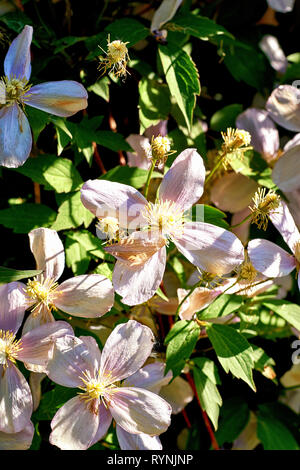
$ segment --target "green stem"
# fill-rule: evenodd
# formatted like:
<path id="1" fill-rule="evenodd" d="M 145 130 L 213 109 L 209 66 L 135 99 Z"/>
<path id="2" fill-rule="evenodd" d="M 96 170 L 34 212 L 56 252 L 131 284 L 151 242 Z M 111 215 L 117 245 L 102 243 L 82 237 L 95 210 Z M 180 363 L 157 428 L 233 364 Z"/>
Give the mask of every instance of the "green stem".
<path id="1" fill-rule="evenodd" d="M 144 193 L 144 197 L 147 199 L 149 188 L 151 178 L 155 167 L 156 161 L 156 159 L 153 159 L 152 162 L 152 164 L 149 171 L 147 179 L 145 186 Z"/>
<path id="2" fill-rule="evenodd" d="M 242 225 L 243 224 L 252 217 L 252 213 L 251 213 L 239 223 L 234 225 L 230 227 L 231 230 Z"/>
<path id="3" fill-rule="evenodd" d="M 223 153 L 220 157 L 220 158 L 214 167 L 209 174 L 205 181 L 206 185 L 207 183 L 212 177 L 217 170 L 220 166 L 223 160 L 223 158 L 225 155 L 225 153 Z"/>

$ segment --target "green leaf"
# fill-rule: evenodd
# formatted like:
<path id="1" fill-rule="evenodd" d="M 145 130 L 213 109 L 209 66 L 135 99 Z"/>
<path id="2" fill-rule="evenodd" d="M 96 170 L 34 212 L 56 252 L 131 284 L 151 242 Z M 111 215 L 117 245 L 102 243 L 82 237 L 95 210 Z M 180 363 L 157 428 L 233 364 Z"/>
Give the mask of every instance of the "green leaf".
<path id="1" fill-rule="evenodd" d="M 0 266 L 0 282 L 1 284 L 8 283 L 19 280 L 36 276 L 42 272 L 41 270 L 17 270 Z"/>
<path id="2" fill-rule="evenodd" d="M 185 362 L 191 355 L 199 337 L 200 329 L 196 322 L 192 322 L 181 320 L 176 322 L 165 339 L 165 344 L 167 344 L 166 357 L 166 374 L 168 370 L 172 370 L 174 378 L 175 377 L 180 374 Z"/>
<path id="3" fill-rule="evenodd" d="M 205 374 L 206 368 L 193 367 L 193 372 L 195 384 L 200 402 L 202 407 L 207 413 L 213 424 L 215 429 L 219 428 L 218 427 L 218 422 L 220 407 L 222 404 L 222 399 L 217 388 L 215 381 L 215 377 L 213 374 L 213 380 L 211 380 L 212 375 L 210 369 L 216 365 L 210 360 L 204 357 L 205 363 L 213 363 L 208 366 L 209 374 Z"/>
<path id="4" fill-rule="evenodd" d="M 131 18 L 124 18 L 117 20 L 110 24 L 104 29 L 110 33 L 110 42 L 117 39 L 128 43 L 126 47 L 131 47 L 141 40 L 146 38 L 149 34 L 149 29 L 144 26 L 143 24 L 136 20 Z"/>
<path id="5" fill-rule="evenodd" d="M 178 257 L 174 256 L 168 261 L 168 265 L 173 269 L 179 280 L 181 284 L 181 286 L 184 286 L 186 283 L 186 276 L 183 264 L 181 262 Z"/>
<path id="6" fill-rule="evenodd" d="M 270 309 L 285 320 L 294 327 L 300 331 L 300 306 L 286 300 L 272 299 L 264 302 L 263 301 L 263 305 Z"/>
<path id="7" fill-rule="evenodd" d="M 112 277 L 114 266 L 115 265 L 111 264 L 103 262 L 103 263 L 100 264 L 91 272 L 95 274 L 100 274 L 105 276 L 112 281 Z"/>
<path id="8" fill-rule="evenodd" d="M 145 129 L 152 125 L 157 124 L 161 120 L 167 119 L 171 108 L 170 96 L 168 86 L 154 79 L 150 79 L 143 77 L 139 82 L 139 109 L 140 131 L 141 135 Z"/>
<path id="9" fill-rule="evenodd" d="M 39 136 L 39 135 L 49 122 L 49 114 L 40 110 L 27 106 L 26 109 L 26 114 L 28 118 L 33 134 L 34 140 L 36 142 Z"/>
<path id="10" fill-rule="evenodd" d="M 252 358 L 252 347 L 245 338 L 233 328 L 227 325 L 213 324 L 207 328 L 207 333 L 219 360 L 226 373 L 231 372 L 234 376 L 243 380 L 255 391 L 256 389 L 253 379 L 252 370 L 254 366 L 254 362 Z"/>
<path id="11" fill-rule="evenodd" d="M 57 384 L 54 389 L 50 391 L 43 394 L 38 408 L 31 417 L 36 421 L 47 421 L 51 420 L 60 407 L 65 404 L 65 402 L 77 395 L 78 391 L 76 389 L 63 387 Z"/>
<path id="12" fill-rule="evenodd" d="M 220 414 L 219 426 L 215 436 L 219 445 L 222 446 L 226 443 L 232 443 L 240 434 L 246 426 L 249 420 L 250 416 L 248 405 L 241 397 L 235 397 L 224 401 Z"/>
<path id="13" fill-rule="evenodd" d="M 117 166 L 100 176 L 99 180 L 102 179 L 125 184 L 135 187 L 137 189 L 141 188 L 146 182 L 148 175 L 148 170 L 141 169 L 136 167 L 122 166 Z M 153 172 L 153 177 L 162 178 L 162 174 L 157 172 Z"/>
<path id="14" fill-rule="evenodd" d="M 71 228 L 76 228 L 83 224 L 86 229 L 90 224 L 94 218 L 94 215 L 84 207 L 81 201 L 80 196 L 80 191 L 66 195 L 63 201 L 58 210 L 57 217 L 51 228 L 58 231 Z"/>
<path id="15" fill-rule="evenodd" d="M 213 130 L 218 131 L 223 131 L 227 129 L 225 128 L 232 127 L 236 127 L 235 124 L 237 116 L 243 111 L 243 106 L 240 104 L 231 104 L 215 112 L 211 118 L 210 122 L 210 126 Z"/>
<path id="16" fill-rule="evenodd" d="M 176 25 L 176 31 L 191 35 L 198 38 L 202 40 L 219 41 L 226 37 L 233 38 L 232 34 L 228 32 L 225 28 L 219 25 L 212 20 L 206 17 L 201 16 L 192 14 L 183 14 L 178 13 L 172 20 L 171 24 Z"/>
<path id="17" fill-rule="evenodd" d="M 196 95 L 200 95 L 200 83 L 197 69 L 191 58 L 183 49 L 179 49 L 176 45 L 168 44 L 169 45 L 159 46 L 159 54 L 170 93 L 174 98 L 178 105 L 185 119 L 187 126 L 190 132 L 193 119 L 193 113 L 196 102 Z"/>
<path id="18" fill-rule="evenodd" d="M 208 223 L 219 226 L 226 229 L 229 227 L 229 224 L 223 219 L 226 218 L 226 214 L 220 210 L 214 207 L 208 205 L 200 204 L 195 204 L 192 209 L 192 220 L 202 222 Z"/>
<path id="19" fill-rule="evenodd" d="M 91 259 L 94 258 L 106 259 L 111 258 L 103 250 L 101 241 L 96 237 L 88 231 L 82 230 L 83 231 L 72 232 L 68 232 L 66 236 L 65 250 L 66 254 L 66 263 L 68 267 L 70 267 L 75 275 L 84 274 L 87 270 Z"/>
<path id="20" fill-rule="evenodd" d="M 42 204 L 26 203 L 23 204 L 15 205 L 7 209 L 0 210 L 0 224 L 1 224 L 8 228 L 12 228 L 15 233 L 27 233 L 35 228 L 42 227 L 49 227 L 54 221 L 57 213 L 48 207 Z"/>
<path id="21" fill-rule="evenodd" d="M 257 432 L 258 437 L 262 443 L 265 450 L 299 450 L 299 446 L 292 433 L 282 420 L 276 416 L 276 404 L 269 404 L 259 405 Z"/>
<path id="22" fill-rule="evenodd" d="M 252 357 L 254 361 L 254 368 L 259 371 L 265 376 L 268 378 L 273 379 L 277 376 L 276 375 L 274 371 L 272 366 L 274 366 L 275 362 L 272 358 L 267 355 L 263 349 L 257 346 L 252 344 L 253 354 L 252 352 Z"/>
<path id="23" fill-rule="evenodd" d="M 223 316 L 226 316 L 239 310 L 243 302 L 242 296 L 226 294 L 223 294 L 218 297 L 205 309 L 199 313 L 199 319 L 203 320 L 208 319 L 215 318 Z"/>
<path id="24" fill-rule="evenodd" d="M 91 91 L 102 98 L 106 101 L 109 102 L 109 87 L 110 81 L 108 77 L 103 77 L 103 78 L 97 81 L 93 84 L 88 87 L 86 90 Z"/>

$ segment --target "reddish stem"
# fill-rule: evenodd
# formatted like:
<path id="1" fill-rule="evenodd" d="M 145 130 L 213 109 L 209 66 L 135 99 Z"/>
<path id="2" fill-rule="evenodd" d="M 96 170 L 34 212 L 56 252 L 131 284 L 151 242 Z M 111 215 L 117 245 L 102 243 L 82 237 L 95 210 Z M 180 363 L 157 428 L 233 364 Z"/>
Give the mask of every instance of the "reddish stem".
<path id="1" fill-rule="evenodd" d="M 36 204 L 40 204 L 41 202 L 41 195 L 40 184 L 36 182 L 33 182 L 34 188 L 34 199 Z"/>
<path id="2" fill-rule="evenodd" d="M 182 412 L 181 412 L 184 418 L 188 428 L 191 428 L 191 424 L 189 419 L 188 417 L 185 409 L 183 409 Z"/>
<path id="3" fill-rule="evenodd" d="M 94 158 L 102 173 L 103 174 L 105 174 L 107 172 L 103 164 L 102 160 L 98 151 L 97 145 L 96 142 L 92 142 L 92 144 L 94 152 Z"/>
<path id="4" fill-rule="evenodd" d="M 210 437 L 212 446 L 214 450 L 220 450 L 220 448 L 216 439 L 210 422 L 206 412 L 202 409 L 201 403 L 196 389 L 194 381 L 190 373 L 187 373 L 186 375 L 189 383 L 192 388 L 195 395 L 202 414 L 203 419 L 208 432 Z"/>

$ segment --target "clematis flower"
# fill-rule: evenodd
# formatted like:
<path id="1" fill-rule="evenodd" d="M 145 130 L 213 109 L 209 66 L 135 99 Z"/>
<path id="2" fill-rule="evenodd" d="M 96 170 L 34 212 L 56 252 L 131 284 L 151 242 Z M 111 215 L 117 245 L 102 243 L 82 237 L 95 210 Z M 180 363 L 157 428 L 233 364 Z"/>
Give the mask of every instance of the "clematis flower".
<path id="1" fill-rule="evenodd" d="M 172 414 L 177 414 L 183 410 L 185 406 L 193 400 L 194 394 L 189 384 L 182 377 L 178 376 L 170 383 L 172 376 L 171 370 L 165 376 L 165 363 L 159 362 L 155 362 L 146 365 L 124 381 L 122 386 L 132 386 L 145 389 L 151 392 L 158 394 L 166 400 L 172 407 Z M 162 446 L 158 436 L 150 436 L 146 434 L 133 434 L 126 431 L 117 424 L 116 431 L 119 443 L 122 450 L 161 450 Z"/>
<path id="2" fill-rule="evenodd" d="M 30 448 L 33 439 L 34 433 L 34 426 L 30 420 L 29 423 L 23 430 L 16 433 L 7 433 L 0 431 L 0 450 L 26 450 Z"/>
<path id="3" fill-rule="evenodd" d="M 294 86 L 290 85 L 281 85 L 274 89 L 267 101 L 266 105 L 266 109 L 273 120 L 278 124 L 284 128 L 294 132 L 300 132 L 300 90 Z"/>
<path id="4" fill-rule="evenodd" d="M 84 87 L 76 81 L 52 81 L 33 86 L 29 82 L 31 72 L 30 47 L 32 39 L 33 27 L 26 25 L 23 30 L 12 42 L 4 60 L 4 77 L 0 82 L 0 102 L 1 106 L 0 115 L 0 165 L 15 168 L 23 164 L 29 156 L 32 145 L 32 138 L 29 123 L 24 112 L 25 105 L 27 105 L 58 116 L 68 117 L 87 107 L 87 93 Z"/>
<path id="5" fill-rule="evenodd" d="M 182 2 L 182 0 L 163 0 L 160 5 L 159 8 L 155 11 L 151 24 L 150 28 L 151 32 L 155 32 L 161 29 L 162 26 L 170 20 L 172 19 Z"/>
<path id="6" fill-rule="evenodd" d="M 276 37 L 272 35 L 264 35 L 262 39 L 259 44 L 260 48 L 261 48 L 268 58 L 273 69 L 279 73 L 284 74 L 288 66 L 288 62 L 286 57 Z"/>
<path id="7" fill-rule="evenodd" d="M 123 297 L 122 302 L 129 305 L 135 305 L 145 302 L 153 296 L 162 281 L 166 263 L 166 246 L 171 239 L 180 252 L 193 264 L 206 271 L 221 275 L 229 272 L 244 261 L 244 246 L 234 234 L 217 226 L 207 223 L 185 221 L 185 214 L 200 198 L 203 192 L 205 170 L 202 158 L 195 149 L 186 149 L 175 160 L 163 179 L 159 189 L 159 194 L 155 203 L 148 202 L 138 191 L 127 185 L 106 181 L 90 180 L 83 185 L 81 192 L 81 199 L 84 205 L 88 209 L 103 222 L 107 215 L 113 218 L 121 230 L 133 230 L 132 233 L 105 247 L 105 251 L 115 256 L 117 260 L 113 275 L 113 284 L 116 291 Z"/>
<path id="8" fill-rule="evenodd" d="M 65 262 L 64 247 L 56 231 L 46 228 L 38 228 L 29 232 L 30 247 L 36 261 L 37 269 L 44 271 L 33 280 L 29 280 L 26 285 L 22 284 L 24 292 L 26 295 L 26 307 L 31 309 L 31 313 L 25 323 L 23 331 L 28 331 L 44 323 L 53 322 L 54 318 L 52 314 L 52 310 L 57 308 L 71 315 L 88 318 L 93 318 L 101 316 L 110 310 L 114 301 L 114 293 L 112 285 L 109 279 L 104 276 L 96 274 L 84 275 L 80 275 L 69 279 L 58 285 L 57 281 L 63 273 Z"/>
<path id="9" fill-rule="evenodd" d="M 268 277 L 272 278 L 286 276 L 296 268 L 297 269 L 298 285 L 300 290 L 299 268 L 300 258 L 300 233 L 286 204 L 282 201 L 279 206 L 269 217 L 273 224 L 280 233 L 293 254 L 290 254 L 285 250 L 268 240 L 260 239 L 251 240 L 248 245 L 248 253 L 251 261 L 256 270 Z"/>
<path id="10" fill-rule="evenodd" d="M 47 325 L 43 325 L 25 334 L 18 340 L 16 336 L 24 317 L 24 295 L 22 284 L 18 282 L 0 285 L 0 301 L 1 305 L 0 322 L 0 431 L 7 433 L 19 433 L 29 426 L 33 407 L 31 394 L 29 386 L 25 378 L 16 365 L 16 360 L 40 366 L 44 369 L 53 351 L 53 345 L 56 338 L 66 335 L 72 335 L 73 331 L 71 327 L 67 322 L 59 321 Z"/>
<path id="11" fill-rule="evenodd" d="M 151 330 L 131 319 L 127 323 L 118 325 L 109 336 L 101 354 L 95 340 L 91 337 L 80 337 L 66 336 L 57 341 L 53 357 L 48 364 L 48 376 L 55 382 L 66 387 L 77 388 L 83 391 L 63 405 L 56 414 L 51 423 L 52 431 L 50 437 L 50 442 L 62 449 L 77 450 L 85 450 L 104 437 L 113 418 L 121 429 L 130 434 L 156 436 L 166 431 L 170 423 L 171 406 L 157 394 L 136 386 L 128 386 L 126 382 L 120 382 L 136 373 L 144 364 L 151 352 L 154 340 Z"/>

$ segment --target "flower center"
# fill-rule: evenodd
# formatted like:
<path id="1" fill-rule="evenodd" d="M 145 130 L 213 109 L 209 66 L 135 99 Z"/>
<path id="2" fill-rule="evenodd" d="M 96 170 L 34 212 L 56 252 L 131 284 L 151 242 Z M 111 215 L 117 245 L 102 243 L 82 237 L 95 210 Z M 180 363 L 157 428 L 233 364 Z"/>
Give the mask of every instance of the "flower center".
<path id="1" fill-rule="evenodd" d="M 7 366 L 8 361 L 15 363 L 15 358 L 17 354 L 21 349 L 21 341 L 15 339 L 15 335 L 12 332 L 4 330 L 0 330 L 0 364 Z"/>
<path id="2" fill-rule="evenodd" d="M 267 229 L 268 221 L 271 212 L 272 212 L 278 208 L 280 203 L 280 198 L 273 190 L 269 190 L 266 195 L 266 188 L 259 188 L 252 199 L 254 204 L 253 203 L 253 207 L 249 206 L 249 207 L 252 212 L 252 223 L 254 223 L 259 227 L 257 228 L 265 230 Z"/>
<path id="3" fill-rule="evenodd" d="M 120 231 L 119 222 L 117 218 L 113 217 L 105 217 L 101 219 L 100 218 L 97 224 L 97 228 L 102 232 L 106 234 L 109 241 L 114 240 L 118 240 L 120 235 Z"/>
<path id="4" fill-rule="evenodd" d="M 80 388 L 84 393 L 80 394 L 83 400 L 87 403 L 92 401 L 101 399 L 106 406 L 109 401 L 109 396 L 112 392 L 117 386 L 111 383 L 111 374 L 100 375 L 100 371 L 94 376 L 91 375 L 90 371 L 87 370 L 83 372 L 83 377 L 79 377 L 83 384 Z M 97 407 L 94 407 L 95 411 L 97 410 Z"/>
<path id="5" fill-rule="evenodd" d="M 29 298 L 34 300 L 34 306 L 33 310 L 34 310 L 43 303 L 47 308 L 51 310 L 54 306 L 52 302 L 53 300 L 53 293 L 59 285 L 54 280 L 47 278 L 44 280 L 43 276 L 41 276 L 41 280 L 39 282 L 36 277 L 32 280 L 28 280 L 25 292 Z"/>
<path id="6" fill-rule="evenodd" d="M 177 206 L 175 202 L 166 200 L 168 201 L 161 201 L 154 204 L 150 202 L 148 204 L 145 208 L 142 215 L 146 218 L 150 230 L 157 230 L 166 236 L 180 236 L 183 230 L 184 220 L 183 211 Z"/>
<path id="7" fill-rule="evenodd" d="M 23 104 L 26 99 L 25 94 L 30 90 L 31 86 L 28 82 L 26 78 L 20 79 L 14 78 L 10 78 L 6 76 L 2 78 L 2 84 L 4 95 L 1 100 L 2 104 L 11 105 L 16 102 L 21 105 Z"/>
<path id="8" fill-rule="evenodd" d="M 111 72 L 117 77 L 122 76 L 126 76 L 127 73 L 129 73 L 126 69 L 127 63 L 130 59 L 129 58 L 128 50 L 126 46 L 127 42 L 125 43 L 119 40 L 117 40 L 110 42 L 110 35 L 108 37 L 107 53 L 99 46 L 103 51 L 106 55 L 106 57 L 99 56 L 100 63 L 98 69 L 104 73 L 109 69 L 111 69 Z"/>
<path id="9" fill-rule="evenodd" d="M 256 270 L 250 261 L 245 261 L 241 266 L 238 272 L 239 278 L 239 279 L 248 281 L 250 283 L 254 282 L 257 276 L 257 272 Z"/>
<path id="10" fill-rule="evenodd" d="M 226 151 L 229 152 L 242 147 L 245 146 L 249 146 L 251 141 L 251 137 L 250 133 L 244 130 L 237 129 L 227 128 L 226 133 L 225 132 L 221 132 L 222 137 L 224 141 L 224 148 L 226 148 Z"/>
<path id="11" fill-rule="evenodd" d="M 151 155 L 154 160 L 158 160 L 160 162 L 165 162 L 165 161 L 170 153 L 171 146 L 170 144 L 170 140 L 166 137 L 159 136 L 155 137 L 157 138 L 152 137 L 151 144 Z"/>
<path id="12" fill-rule="evenodd" d="M 119 40 L 116 40 L 109 43 L 108 44 L 108 54 L 110 58 L 112 63 L 115 63 L 126 60 L 126 57 L 128 53 L 128 50 L 125 43 Z"/>

